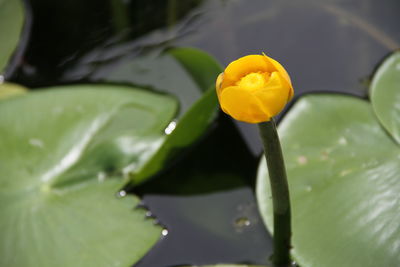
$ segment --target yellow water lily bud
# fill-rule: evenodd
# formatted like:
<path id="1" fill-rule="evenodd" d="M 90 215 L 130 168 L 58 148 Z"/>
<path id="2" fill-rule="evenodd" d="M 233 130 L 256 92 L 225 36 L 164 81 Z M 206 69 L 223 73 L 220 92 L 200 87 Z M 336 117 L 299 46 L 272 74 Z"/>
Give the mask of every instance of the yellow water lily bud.
<path id="1" fill-rule="evenodd" d="M 268 121 L 274 116 L 278 114 L 292 98 L 294 93 L 290 78 L 288 74 L 281 64 L 275 60 L 265 55 L 248 55 L 230 63 L 227 67 L 224 72 L 219 75 L 216 82 L 216 89 L 218 98 L 223 111 L 237 120 L 252 123 L 258 123 Z"/>

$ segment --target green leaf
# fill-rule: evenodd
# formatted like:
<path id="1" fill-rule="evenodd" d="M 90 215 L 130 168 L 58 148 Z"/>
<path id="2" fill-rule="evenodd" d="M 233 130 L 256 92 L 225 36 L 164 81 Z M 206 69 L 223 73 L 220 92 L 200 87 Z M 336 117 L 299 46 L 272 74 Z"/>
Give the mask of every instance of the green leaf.
<path id="1" fill-rule="evenodd" d="M 100 80 L 115 83 L 131 84 L 143 88 L 148 88 L 152 90 L 173 95 L 179 100 L 180 108 L 178 116 L 183 115 L 191 106 L 194 102 L 202 96 L 203 90 L 199 88 L 195 81 L 181 63 L 170 53 L 152 53 L 143 55 L 133 58 L 129 58 L 110 69 L 109 67 L 101 68 L 93 75 L 92 80 Z M 192 64 L 198 64 L 194 60 Z M 208 72 L 207 68 L 204 72 Z"/>
<path id="2" fill-rule="evenodd" d="M 6 66 L 18 44 L 20 36 L 22 31 L 24 20 L 24 8 L 21 0 L 0 0 L 0 60 L 0 74 L 3 73 Z"/>
<path id="3" fill-rule="evenodd" d="M 218 112 L 218 103 L 215 92 L 215 80 L 222 69 L 215 59 L 203 51 L 191 48 L 172 48 L 160 54 L 152 54 L 142 55 L 121 64 L 112 69 L 103 69 L 94 74 L 92 78 L 96 80 L 103 80 L 121 83 L 139 84 L 144 87 L 176 96 L 180 104 L 180 109 L 177 118 L 166 128 L 167 138 L 163 139 L 162 145 L 155 156 L 144 166 L 131 172 L 131 180 L 136 186 L 156 174 L 167 165 L 169 160 L 173 160 L 178 152 L 180 152 L 200 138 L 214 120 Z"/>
<path id="4" fill-rule="evenodd" d="M 177 121 L 172 123 L 166 130 L 168 135 L 158 152 L 146 165 L 131 176 L 134 183 L 137 184 L 157 173 L 166 163 L 170 159 L 180 150 L 188 146 L 200 138 L 214 120 L 218 111 L 218 101 L 216 96 L 214 83 L 217 76 L 222 70 L 218 63 L 209 55 L 199 50 L 188 48 L 178 48 L 167 51 L 183 66 L 189 75 L 196 83 L 197 91 L 203 91 L 204 93 Z M 179 87 L 179 91 L 185 91 L 186 88 Z"/>
<path id="5" fill-rule="evenodd" d="M 211 87 L 201 99 L 197 101 L 185 115 L 179 120 L 177 124 L 170 124 L 175 127 L 169 135 L 165 138 L 163 143 L 157 153 L 143 167 L 131 176 L 132 180 L 135 184 L 139 183 L 157 173 L 166 164 L 167 160 L 176 155 L 177 151 L 188 146 L 202 135 L 213 121 L 217 113 L 217 109 L 216 108 L 218 103 L 215 92 L 215 88 Z"/>
<path id="6" fill-rule="evenodd" d="M 159 238 L 161 229 L 149 221 L 145 221 L 144 212 L 133 208 L 139 202 L 135 195 L 117 199 L 116 194 L 126 181 L 123 176 L 146 162 L 156 150 L 164 137 L 164 129 L 176 112 L 177 102 L 173 98 L 127 87 L 99 85 L 79 85 L 40 90 L 1 102 L 0 107 L 0 233 L 0 266 L 7 266 L 128 266 L 139 260 Z"/>
<path id="7" fill-rule="evenodd" d="M 355 267 L 398 266 L 400 259 L 400 229 L 398 225 L 400 218 L 400 165 L 399 161 L 400 149 L 385 132 L 376 119 L 371 106 L 368 102 L 353 97 L 336 95 L 310 95 L 302 98 L 297 102 L 279 125 L 279 130 L 288 174 L 293 216 L 293 255 L 302 267 Z M 272 215 L 269 183 L 265 160 L 263 159 L 259 168 L 257 188 L 257 195 L 261 212 L 268 228 L 272 231 Z"/>
<path id="8" fill-rule="evenodd" d="M 396 141 L 400 144 L 400 71 L 400 51 L 392 54 L 380 65 L 373 78 L 370 90 L 370 96 L 373 108 L 378 118 L 387 131 L 391 134 Z"/>
<path id="9" fill-rule="evenodd" d="M 168 53 L 172 55 L 175 59 L 179 61 L 186 70 L 189 73 L 200 89 L 204 91 L 208 89 L 210 86 L 215 84 L 218 74 L 223 71 L 220 65 L 209 55 L 203 51 L 191 48 L 177 48 L 168 50 Z"/>
<path id="10" fill-rule="evenodd" d="M 27 92 L 27 88 L 24 87 L 16 84 L 10 83 L 0 83 L 0 100 L 2 100 L 13 97 L 21 95 L 26 93 Z"/>

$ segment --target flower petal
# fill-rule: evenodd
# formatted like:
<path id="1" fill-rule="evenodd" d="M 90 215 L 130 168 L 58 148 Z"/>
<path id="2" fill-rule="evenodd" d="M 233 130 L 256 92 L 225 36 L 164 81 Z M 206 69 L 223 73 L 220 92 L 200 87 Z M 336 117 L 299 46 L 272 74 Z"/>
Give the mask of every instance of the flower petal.
<path id="1" fill-rule="evenodd" d="M 260 101 L 252 94 L 248 91 L 244 90 L 237 86 L 231 86 L 223 90 L 220 96 L 220 102 L 222 110 L 237 120 L 246 122 L 251 123 L 255 123 L 264 122 L 270 120 L 270 116 L 266 113 L 265 113 L 260 104 Z"/>
<path id="2" fill-rule="evenodd" d="M 232 62 L 228 65 L 224 72 L 224 78 L 222 84 L 222 88 L 229 87 L 227 86 L 232 86 L 247 74 L 254 72 L 260 72 L 262 73 L 267 72 L 269 73 L 275 70 L 273 63 L 266 57 L 262 55 L 248 55 Z"/>
<path id="3" fill-rule="evenodd" d="M 277 72 L 273 72 L 267 85 L 262 89 L 254 91 L 253 94 L 260 102 L 262 104 L 260 105 L 264 112 L 268 114 L 271 117 L 275 116 L 281 111 L 282 111 L 285 106 L 290 99 L 291 95 L 293 95 L 293 90 L 292 88 L 281 74 Z"/>
<path id="4" fill-rule="evenodd" d="M 265 87 L 265 89 L 272 90 L 274 90 L 279 89 L 283 91 L 288 91 L 287 100 L 285 101 L 289 102 L 292 98 L 294 94 L 294 91 L 292 86 L 291 83 L 287 82 L 287 80 L 283 74 L 279 72 L 276 71 L 272 73 L 268 82 Z"/>
<path id="5" fill-rule="evenodd" d="M 218 77 L 217 78 L 216 83 L 215 87 L 216 85 L 216 90 L 217 96 L 220 102 L 220 95 L 222 91 L 222 82 L 224 78 L 224 73 L 220 73 Z"/>
<path id="6" fill-rule="evenodd" d="M 264 54 L 263 56 L 271 63 L 274 67 L 283 77 L 289 84 L 292 88 L 292 85 L 290 77 L 287 72 L 281 64 L 277 61 L 271 58 Z"/>

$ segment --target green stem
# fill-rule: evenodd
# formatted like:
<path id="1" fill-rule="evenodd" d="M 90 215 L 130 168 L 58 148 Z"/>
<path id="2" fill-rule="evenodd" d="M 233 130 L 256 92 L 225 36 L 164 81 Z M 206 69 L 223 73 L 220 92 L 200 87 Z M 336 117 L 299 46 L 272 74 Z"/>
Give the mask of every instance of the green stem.
<path id="1" fill-rule="evenodd" d="M 273 236 L 274 252 L 272 258 L 273 265 L 276 267 L 282 267 L 291 266 L 290 252 L 291 246 L 291 213 L 289 193 L 288 185 L 283 157 L 279 139 L 274 120 L 272 118 L 270 121 L 261 123 L 258 124 L 264 147 L 265 155 L 267 162 L 272 195 L 273 211 L 273 226 L 274 232 Z"/>

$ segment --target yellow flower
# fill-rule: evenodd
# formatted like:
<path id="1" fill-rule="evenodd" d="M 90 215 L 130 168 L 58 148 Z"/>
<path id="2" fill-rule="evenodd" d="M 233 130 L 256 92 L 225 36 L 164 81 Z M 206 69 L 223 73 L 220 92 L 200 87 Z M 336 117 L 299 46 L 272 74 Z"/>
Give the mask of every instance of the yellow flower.
<path id="1" fill-rule="evenodd" d="M 224 72 L 219 75 L 216 82 L 216 89 L 218 98 L 223 111 L 237 120 L 252 123 L 256 123 L 268 121 L 280 112 L 290 100 L 293 96 L 294 92 L 289 75 L 279 62 L 265 55 L 248 55 L 230 63 L 227 67 Z"/>

